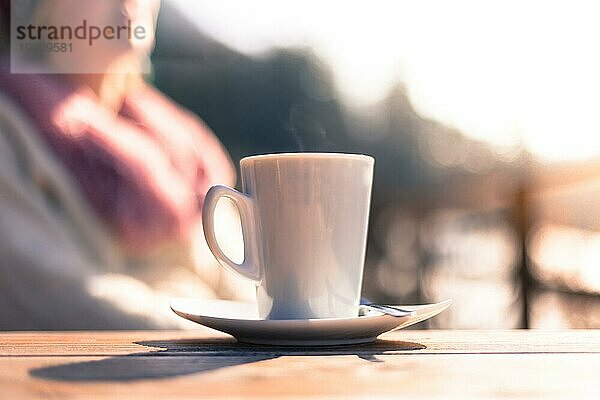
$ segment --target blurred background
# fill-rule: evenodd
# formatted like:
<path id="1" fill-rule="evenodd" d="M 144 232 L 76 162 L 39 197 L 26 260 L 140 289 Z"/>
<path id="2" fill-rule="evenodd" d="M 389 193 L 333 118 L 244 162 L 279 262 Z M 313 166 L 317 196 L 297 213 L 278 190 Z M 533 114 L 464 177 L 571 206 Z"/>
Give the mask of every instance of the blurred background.
<path id="1" fill-rule="evenodd" d="M 377 159 L 363 295 L 376 302 L 409 304 L 454 298 L 452 309 L 428 323 L 435 328 L 600 328 L 600 122 L 597 111 L 600 88 L 600 54 L 595 49 L 600 30 L 592 2 L 432 2 L 379 1 L 372 3 L 341 1 L 252 1 L 164 0 L 159 14 L 151 80 L 162 91 L 200 116 L 224 143 L 235 164 L 246 155 L 292 151 L 332 151 L 370 154 Z"/>

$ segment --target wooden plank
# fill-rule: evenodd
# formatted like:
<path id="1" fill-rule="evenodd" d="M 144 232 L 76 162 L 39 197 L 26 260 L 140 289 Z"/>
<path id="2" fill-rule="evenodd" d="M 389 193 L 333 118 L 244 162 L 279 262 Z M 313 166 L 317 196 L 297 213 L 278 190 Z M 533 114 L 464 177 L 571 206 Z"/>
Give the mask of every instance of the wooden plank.
<path id="1" fill-rule="evenodd" d="M 390 354 L 439 353 L 449 354 L 456 353 L 600 353 L 600 330 L 546 331 L 433 331 L 399 330 L 382 336 L 378 342 L 368 345 L 322 348 L 271 347 L 239 344 L 232 337 L 207 328 L 189 331 L 97 332 L 10 332 L 0 333 L 0 357 L 9 356 L 53 356 L 70 355 L 79 356 L 132 354 L 151 355 L 158 352 L 160 356 L 170 355 L 177 356 L 205 354 L 220 355 L 253 354 L 277 354 L 282 355 L 311 354 L 316 355 L 324 353 L 339 354 L 375 354 L 386 353 Z"/>
<path id="2" fill-rule="evenodd" d="M 215 398 L 280 398 L 284 396 L 331 398 L 396 398 L 400 395 L 411 397 L 498 398 L 514 397 L 557 398 L 600 398 L 597 381 L 600 368 L 600 331 L 419 331 L 403 330 L 389 333 L 374 345 L 332 347 L 319 349 L 237 345 L 232 338 L 208 329 L 195 331 L 0 333 L 0 398 L 37 398 L 94 399 L 167 397 L 180 399 Z"/>
<path id="3" fill-rule="evenodd" d="M 94 398 L 126 398 L 130 399 L 159 397 L 178 398 L 243 398 L 279 398 L 286 396 L 309 397 L 313 396 L 347 398 L 358 397 L 369 398 L 385 396 L 472 398 L 533 397 L 548 399 L 597 398 L 600 394 L 597 381 L 600 359 L 598 354 L 554 354 L 461 354 L 379 355 L 368 359 L 347 355 L 319 356 L 241 357 L 219 356 L 169 356 L 155 357 L 133 356 L 98 357 L 7 357 L 0 359 L 0 397 L 22 399 L 48 397 L 65 399 Z"/>

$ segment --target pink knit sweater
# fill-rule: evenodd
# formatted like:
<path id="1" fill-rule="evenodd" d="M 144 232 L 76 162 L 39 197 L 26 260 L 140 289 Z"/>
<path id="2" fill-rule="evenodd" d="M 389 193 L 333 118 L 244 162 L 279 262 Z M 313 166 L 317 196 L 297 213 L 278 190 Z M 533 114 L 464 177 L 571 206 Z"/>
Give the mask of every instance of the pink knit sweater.
<path id="1" fill-rule="evenodd" d="M 101 105 L 97 97 L 89 88 L 74 86 L 59 75 L 10 75 L 7 63 L 0 63 L 0 90 L 15 100 L 38 127 L 41 136 L 70 172 L 93 207 L 125 247 L 138 253 L 164 242 L 188 240 L 193 224 L 198 221 L 204 194 L 211 185 L 217 183 L 233 184 L 234 172 L 227 154 L 207 126 L 192 114 L 184 110 L 149 85 L 144 85 L 127 95 L 117 115 Z"/>

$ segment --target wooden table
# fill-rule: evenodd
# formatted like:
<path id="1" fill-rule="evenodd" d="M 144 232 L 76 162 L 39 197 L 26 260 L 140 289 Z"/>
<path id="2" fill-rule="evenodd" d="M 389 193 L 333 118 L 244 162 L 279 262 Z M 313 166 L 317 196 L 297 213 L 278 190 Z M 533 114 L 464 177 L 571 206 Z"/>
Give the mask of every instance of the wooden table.
<path id="1" fill-rule="evenodd" d="M 600 398 L 600 331 L 428 331 L 402 330 L 383 335 L 375 344 L 324 348 L 292 348 L 244 345 L 223 334 L 207 329 L 193 331 L 113 332 L 44 332 L 0 333 L 0 399 L 57 398 L 125 398 L 129 399 L 158 397 L 179 398 L 280 398 L 288 396 L 298 398 L 397 398 L 401 395 L 413 398 L 518 398 L 565 399 Z"/>

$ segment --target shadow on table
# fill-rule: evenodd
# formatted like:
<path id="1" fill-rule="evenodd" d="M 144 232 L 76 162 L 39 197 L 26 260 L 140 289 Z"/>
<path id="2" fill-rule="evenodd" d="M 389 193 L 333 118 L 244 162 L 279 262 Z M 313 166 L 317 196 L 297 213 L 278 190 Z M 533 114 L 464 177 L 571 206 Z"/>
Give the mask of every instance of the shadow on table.
<path id="1" fill-rule="evenodd" d="M 336 346 L 315 348 L 305 347 L 282 347 L 251 345 L 227 341 L 222 339 L 202 340 L 179 340 L 149 341 L 136 342 L 136 344 L 159 349 L 142 353 L 112 356 L 106 359 L 71 363 L 32 369 L 28 373 L 33 377 L 58 381 L 130 381 L 148 379 L 161 379 L 211 371 L 228 367 L 277 358 L 283 356 L 319 356 L 354 355 L 368 362 L 384 362 L 376 356 L 395 351 L 410 351 L 423 349 L 427 347 L 418 343 L 399 341 L 379 340 L 371 344 L 347 346 Z"/>

